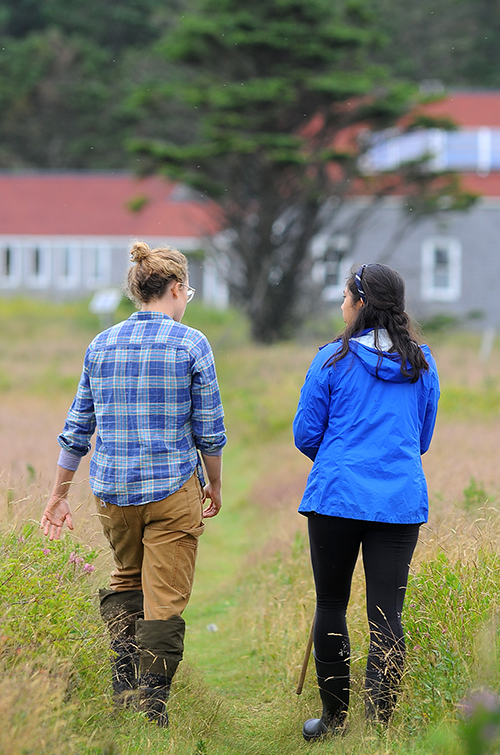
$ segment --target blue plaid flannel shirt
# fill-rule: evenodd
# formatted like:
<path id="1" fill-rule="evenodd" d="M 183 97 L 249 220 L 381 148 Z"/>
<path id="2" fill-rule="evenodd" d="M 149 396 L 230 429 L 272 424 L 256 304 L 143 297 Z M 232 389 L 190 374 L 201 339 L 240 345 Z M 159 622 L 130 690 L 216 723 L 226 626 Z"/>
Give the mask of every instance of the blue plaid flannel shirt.
<path id="1" fill-rule="evenodd" d="M 90 483 L 93 493 L 107 502 L 119 505 L 138 505 L 162 499 L 178 490 L 197 471 L 203 485 L 203 472 L 198 453 L 215 456 L 221 455 L 226 439 L 222 407 L 212 351 L 205 335 L 158 312 L 141 311 L 97 336 L 88 347 L 79 386 L 58 441 L 62 449 L 81 457 L 90 452 L 92 435 L 96 429 L 96 441 L 90 467 Z"/>

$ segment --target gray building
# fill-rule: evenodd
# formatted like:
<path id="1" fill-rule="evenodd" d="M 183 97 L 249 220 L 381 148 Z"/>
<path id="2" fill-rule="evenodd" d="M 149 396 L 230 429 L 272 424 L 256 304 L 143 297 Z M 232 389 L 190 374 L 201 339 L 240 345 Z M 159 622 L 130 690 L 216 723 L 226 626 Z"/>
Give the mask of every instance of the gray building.
<path id="1" fill-rule="evenodd" d="M 352 267 L 371 262 L 383 262 L 398 270 L 407 282 L 407 307 L 417 319 L 427 320 L 441 313 L 485 326 L 500 327 L 500 198 L 482 198 L 473 209 L 465 213 L 451 213 L 444 218 L 426 219 L 410 229 L 397 244 L 393 239 L 402 217 L 401 200 L 391 199 L 379 206 L 355 235 L 336 233 L 334 229 L 319 235 L 314 239 L 311 248 L 313 259 L 312 274 L 315 282 L 323 286 L 323 297 L 326 302 L 341 302 L 345 280 Z M 361 199 L 345 211 L 355 214 L 360 210 Z M 350 225 L 345 216 L 341 226 Z"/>
<path id="2" fill-rule="evenodd" d="M 352 200 L 333 221 L 326 220 L 324 231 L 315 238 L 311 246 L 313 279 L 323 287 L 323 300 L 334 303 L 341 300 L 344 280 L 352 266 L 372 262 L 385 262 L 401 272 L 407 283 L 408 309 L 420 320 L 427 320 L 437 315 L 445 314 L 481 327 L 500 328 L 500 91 L 450 92 L 445 98 L 424 107 L 426 115 L 454 120 L 457 130 L 425 129 L 405 133 L 396 129 L 380 134 L 365 157 L 363 167 L 368 172 L 389 171 L 405 161 L 428 155 L 433 168 L 440 170 L 449 169 L 460 173 L 463 187 L 481 197 L 469 212 L 458 213 L 444 212 L 415 224 L 397 242 L 398 230 L 404 222 L 403 198 L 385 199 L 359 228 L 352 220 L 369 203 L 369 199 Z"/>

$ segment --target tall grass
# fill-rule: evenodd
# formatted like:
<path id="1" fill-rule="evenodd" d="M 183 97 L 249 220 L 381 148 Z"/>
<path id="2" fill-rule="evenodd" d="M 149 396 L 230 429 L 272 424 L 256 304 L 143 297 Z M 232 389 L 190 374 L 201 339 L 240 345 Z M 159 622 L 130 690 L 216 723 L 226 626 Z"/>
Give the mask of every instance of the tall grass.
<path id="1" fill-rule="evenodd" d="M 410 577 L 404 618 L 409 656 L 395 717 L 387 732 L 365 727 L 363 711 L 363 679 L 367 642 L 363 574 L 357 565 L 348 616 L 352 645 L 352 703 L 346 736 L 308 746 L 300 737 L 303 719 L 317 715 L 320 707 L 311 662 L 301 697 L 294 692 L 315 607 L 304 520 L 295 513 L 310 465 L 292 447 L 290 424 L 305 371 L 324 334 L 310 327 L 308 340 L 265 348 L 249 344 L 247 323 L 235 312 L 209 312 L 190 306 L 187 322 L 207 332 L 214 348 L 227 418 L 229 441 L 225 457 L 225 500 L 221 515 L 209 523 L 202 541 L 193 597 L 187 612 L 186 655 L 174 682 L 170 704 L 171 726 L 167 732 L 153 727 L 133 710 L 116 711 L 112 709 L 107 638 L 98 614 L 97 587 L 106 584 L 110 557 L 94 518 L 83 467 L 75 493 L 76 529 L 58 544 L 46 544 L 36 527 L 58 454 L 55 439 L 77 382 L 85 347 L 100 325 L 81 304 L 58 305 L 0 300 L 0 448 L 3 460 L 0 481 L 0 507 L 3 523 L 0 533 L 0 752 L 12 755 L 35 753 L 222 755 L 296 755 L 318 749 L 323 753 L 481 753 L 498 751 L 496 701 L 479 690 L 499 691 L 498 643 L 500 518 L 496 510 L 498 488 L 488 466 L 495 466 L 496 449 L 487 460 L 491 442 L 466 444 L 473 424 L 480 439 L 498 437 L 498 419 L 484 408 L 494 404 L 494 376 L 500 362 L 497 350 L 486 365 L 479 363 L 477 338 L 452 335 L 434 344 L 442 379 L 444 396 L 436 439 L 426 462 L 431 491 L 431 520 L 422 531 Z M 476 711 L 464 724 L 462 709 Z M 132 309 L 123 304 L 123 317 Z"/>

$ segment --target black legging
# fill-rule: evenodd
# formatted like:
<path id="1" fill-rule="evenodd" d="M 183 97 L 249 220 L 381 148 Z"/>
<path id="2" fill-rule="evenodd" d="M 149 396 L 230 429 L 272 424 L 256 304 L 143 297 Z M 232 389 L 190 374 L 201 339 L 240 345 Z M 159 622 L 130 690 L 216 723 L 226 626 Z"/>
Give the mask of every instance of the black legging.
<path id="1" fill-rule="evenodd" d="M 316 588 L 317 603 L 314 636 L 315 655 L 321 662 L 342 664 L 335 673 L 343 680 L 337 694 L 340 706 L 347 707 L 349 691 L 344 679 L 349 676 L 350 650 L 346 616 L 353 572 L 361 545 L 365 575 L 370 642 L 366 675 L 366 686 L 369 699 L 367 705 L 373 705 L 379 718 L 389 717 L 392 710 L 394 690 L 401 677 L 405 651 L 404 637 L 401 619 L 410 563 L 418 538 L 420 524 L 390 524 L 313 514 L 309 514 L 308 522 L 311 556 Z"/>

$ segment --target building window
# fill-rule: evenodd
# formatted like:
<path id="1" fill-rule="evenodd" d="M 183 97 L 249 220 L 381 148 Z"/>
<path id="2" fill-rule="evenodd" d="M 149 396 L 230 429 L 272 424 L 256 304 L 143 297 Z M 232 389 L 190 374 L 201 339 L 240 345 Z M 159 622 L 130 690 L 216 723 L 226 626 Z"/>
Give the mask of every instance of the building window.
<path id="1" fill-rule="evenodd" d="M 350 245 L 350 238 L 345 235 L 335 235 L 331 236 L 319 235 L 314 240 L 312 246 L 312 256 L 314 260 L 312 268 L 312 277 L 314 282 L 323 287 L 322 298 L 326 301 L 338 301 L 342 299 L 346 280 L 349 275 L 352 261 L 349 255 Z"/>
<path id="2" fill-rule="evenodd" d="M 473 171 L 485 176 L 492 170 L 498 170 L 500 163 L 500 129 L 481 127 L 476 129 L 461 129 L 457 131 L 447 131 L 439 129 L 424 129 L 407 133 L 400 133 L 394 128 L 371 135 L 368 150 L 361 160 L 361 167 L 367 173 L 395 170 L 404 162 L 421 159 L 427 156 L 429 160 L 429 166 L 434 170 L 444 170 Z"/>
<path id="3" fill-rule="evenodd" d="M 26 285 L 31 288 L 44 288 L 48 287 L 50 283 L 51 265 L 51 250 L 47 246 L 37 245 L 32 247 L 27 246 L 24 251 L 24 256 L 26 268 Z"/>
<path id="4" fill-rule="evenodd" d="M 325 287 L 334 287 L 343 286 L 344 282 L 342 275 L 343 262 L 346 252 L 334 246 L 327 249 L 324 256 L 325 274 Z"/>
<path id="5" fill-rule="evenodd" d="M 65 289 L 69 289 L 78 287 L 80 280 L 80 248 L 69 244 L 55 249 L 55 264 L 56 270 L 55 281 L 58 288 Z"/>
<path id="6" fill-rule="evenodd" d="M 455 301 L 459 299 L 461 294 L 461 246 L 458 240 L 448 237 L 435 237 L 424 241 L 422 247 L 422 299 L 429 301 Z"/>
<path id="7" fill-rule="evenodd" d="M 8 242 L 0 245 L 0 288 L 14 288 L 19 286 L 21 281 L 21 249 Z"/>
<path id="8" fill-rule="evenodd" d="M 84 267 L 85 282 L 88 288 L 97 288 L 108 285 L 110 281 L 111 266 L 111 252 L 110 248 L 104 245 L 94 247 L 87 247 L 82 250 Z"/>

